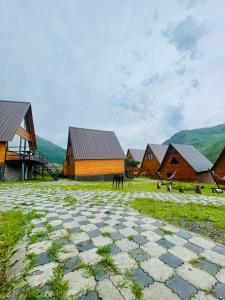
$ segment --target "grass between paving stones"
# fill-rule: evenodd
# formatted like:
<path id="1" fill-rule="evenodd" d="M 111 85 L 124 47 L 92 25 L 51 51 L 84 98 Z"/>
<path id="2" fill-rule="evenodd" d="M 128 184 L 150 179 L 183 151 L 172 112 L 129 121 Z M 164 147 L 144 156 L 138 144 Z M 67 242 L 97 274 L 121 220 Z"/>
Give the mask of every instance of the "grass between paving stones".
<path id="1" fill-rule="evenodd" d="M 170 201 L 163 201 L 152 199 L 139 199 L 132 202 L 131 205 L 132 207 L 144 215 L 163 220 L 174 225 L 182 227 L 188 230 L 192 231 L 210 238 L 225 245 L 225 205 L 218 205 L 210 204 L 204 205 L 196 203 L 187 203 L 183 204 Z"/>
<path id="2" fill-rule="evenodd" d="M 32 211 L 26 214 L 19 210 L 8 210 L 10 211 L 0 213 L 0 298 L 3 293 L 7 293 L 7 289 L 10 287 L 6 283 L 6 277 L 5 273 L 6 271 L 7 265 L 13 253 L 14 246 L 25 234 L 26 230 L 29 226 L 32 219 L 39 217 L 39 213 Z"/>
<path id="3" fill-rule="evenodd" d="M 59 264 L 53 271 L 53 276 L 49 283 L 49 284 L 51 287 L 53 293 L 53 297 L 58 300 L 61 300 L 66 299 L 66 294 L 69 288 L 69 286 L 68 281 L 67 281 L 63 279 L 64 275 L 64 270 L 65 266 L 63 264 Z"/>
<path id="4" fill-rule="evenodd" d="M 119 288 L 127 288 L 131 289 L 132 293 L 133 293 L 134 297 L 135 300 L 139 300 L 142 299 L 142 289 L 140 285 L 138 284 L 133 275 L 130 271 L 127 271 L 124 276 L 123 280 L 119 282 Z"/>
<path id="5" fill-rule="evenodd" d="M 76 200 L 75 198 L 70 196 L 66 196 L 63 200 L 66 206 L 71 206 L 75 205 L 77 201 Z"/>
<path id="6" fill-rule="evenodd" d="M 31 244 L 36 243 L 42 240 L 42 239 L 46 239 L 48 236 L 48 232 L 43 230 L 40 231 L 30 236 L 30 242 Z"/>
<path id="7" fill-rule="evenodd" d="M 52 243 L 50 247 L 47 252 L 48 256 L 54 260 L 56 260 L 57 262 L 58 256 L 58 255 L 62 246 L 55 241 L 52 241 Z"/>

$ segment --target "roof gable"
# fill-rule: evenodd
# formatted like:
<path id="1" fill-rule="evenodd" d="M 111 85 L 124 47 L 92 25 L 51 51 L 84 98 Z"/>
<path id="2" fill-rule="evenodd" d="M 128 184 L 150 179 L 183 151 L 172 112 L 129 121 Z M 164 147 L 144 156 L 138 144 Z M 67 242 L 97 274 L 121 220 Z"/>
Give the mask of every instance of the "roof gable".
<path id="1" fill-rule="evenodd" d="M 26 102 L 4 101 L 0 100 L 0 141 L 6 141 L 4 142 L 10 141 L 12 140 L 15 134 L 17 129 L 19 128 L 22 121 L 26 115 L 26 114 L 31 107 L 31 104 Z"/>
<path id="2" fill-rule="evenodd" d="M 135 161 L 139 161 L 141 164 L 145 153 L 145 150 L 143 149 L 128 149 L 128 150 L 131 154 L 132 156 Z"/>
<path id="3" fill-rule="evenodd" d="M 170 144 L 169 149 L 168 147 L 167 154 L 172 146 L 186 161 L 194 170 L 197 173 L 208 171 L 208 169 L 211 169 L 212 165 L 211 161 L 210 161 L 200 152 L 192 145 L 182 144 Z"/>
<path id="4" fill-rule="evenodd" d="M 165 155 L 168 148 L 168 145 L 160 144 L 149 144 L 148 143 L 147 148 L 149 147 L 159 162 L 161 164 L 163 160 Z M 147 149 L 146 150 L 147 152 Z"/>
<path id="5" fill-rule="evenodd" d="M 80 128 L 70 127 L 69 130 L 69 139 L 70 139 L 75 160 L 91 160 L 118 159 L 124 159 L 125 157 L 124 153 L 120 144 L 114 132 Z"/>
<path id="6" fill-rule="evenodd" d="M 223 149 L 214 163 L 212 167 L 213 171 L 217 165 L 218 165 L 225 154 L 225 146 Z"/>

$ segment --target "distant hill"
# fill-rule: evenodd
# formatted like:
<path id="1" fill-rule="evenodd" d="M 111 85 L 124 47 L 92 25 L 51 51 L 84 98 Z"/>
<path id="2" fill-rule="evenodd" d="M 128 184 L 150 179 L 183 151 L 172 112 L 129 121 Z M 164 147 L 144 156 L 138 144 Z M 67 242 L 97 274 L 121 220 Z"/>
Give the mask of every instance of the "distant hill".
<path id="1" fill-rule="evenodd" d="M 50 160 L 55 163 L 59 164 L 63 164 L 63 162 L 65 159 L 66 154 L 66 150 L 59 146 L 49 141 L 38 136 L 36 136 L 37 142 L 37 146 L 38 150 L 48 155 L 49 160 Z"/>
<path id="2" fill-rule="evenodd" d="M 164 142 L 164 144 L 174 143 L 181 144 L 191 144 L 195 146 L 209 159 L 213 162 L 215 161 L 222 150 L 225 146 L 225 124 L 220 124 L 222 125 L 213 126 L 213 127 L 188 130 L 181 131 L 175 134 L 169 139 Z"/>

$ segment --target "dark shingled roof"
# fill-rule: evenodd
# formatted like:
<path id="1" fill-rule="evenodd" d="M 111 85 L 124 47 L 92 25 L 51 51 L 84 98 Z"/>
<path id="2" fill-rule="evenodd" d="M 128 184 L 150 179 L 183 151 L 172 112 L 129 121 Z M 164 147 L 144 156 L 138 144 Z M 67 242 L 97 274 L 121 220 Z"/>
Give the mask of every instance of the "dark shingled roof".
<path id="1" fill-rule="evenodd" d="M 128 152 L 129 150 L 132 156 L 135 161 L 139 161 L 141 165 L 144 156 L 145 150 L 143 149 L 128 149 Z"/>
<path id="2" fill-rule="evenodd" d="M 161 163 L 165 155 L 168 148 L 168 145 L 158 144 L 148 144 L 148 145 L 152 151 L 154 155 L 155 155 L 161 165 Z"/>
<path id="3" fill-rule="evenodd" d="M 180 144 L 171 144 L 171 146 L 175 148 L 192 167 L 195 171 L 197 173 L 207 171 L 212 168 L 212 164 L 210 160 L 209 160 L 192 145 Z"/>
<path id="4" fill-rule="evenodd" d="M 121 146 L 114 132 L 80 128 L 70 127 L 69 130 L 69 138 L 71 142 L 75 160 L 91 160 L 118 159 L 125 159 L 125 156 Z"/>
<path id="5" fill-rule="evenodd" d="M 31 105 L 31 104 L 26 102 L 22 102 L 6 101 L 0 100 L 0 141 L 4 141 L 4 142 L 12 140 L 16 132 L 16 131 L 22 122 L 27 112 Z"/>

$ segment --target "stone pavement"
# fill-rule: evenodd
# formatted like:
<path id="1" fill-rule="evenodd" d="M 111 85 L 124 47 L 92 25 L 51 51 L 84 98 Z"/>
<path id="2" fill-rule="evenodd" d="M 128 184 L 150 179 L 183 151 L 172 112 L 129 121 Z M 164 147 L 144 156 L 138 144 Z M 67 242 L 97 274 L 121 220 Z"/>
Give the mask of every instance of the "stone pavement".
<path id="1" fill-rule="evenodd" d="M 220 299 L 225 300 L 225 247 L 195 234 L 167 224 L 156 219 L 144 217 L 128 206 L 123 204 L 136 198 L 151 197 L 163 200 L 184 201 L 196 201 L 204 203 L 211 202 L 224 204 L 224 198 L 158 193 L 123 193 L 103 191 L 92 191 L 52 189 L 46 185 L 46 189 L 32 188 L 27 184 L 22 187 L 16 185 L 0 191 L 0 208 L 4 210 L 21 207 L 26 211 L 33 209 L 41 213 L 40 217 L 32 221 L 31 233 L 18 245 L 10 263 L 10 267 L 7 275 L 9 279 L 14 277 L 20 278 L 25 271 L 25 280 L 33 287 L 37 287 L 42 293 L 42 299 L 55 299 L 49 283 L 55 275 L 54 271 L 58 265 L 63 265 L 63 277 L 68 283 L 67 297 L 74 299 L 101 299 L 105 300 L 110 299 L 138 299 L 137 285 L 141 287 L 142 299 L 162 300 L 191 299 L 207 300 Z M 32 262 L 32 268 L 27 268 L 28 261 Z"/>

